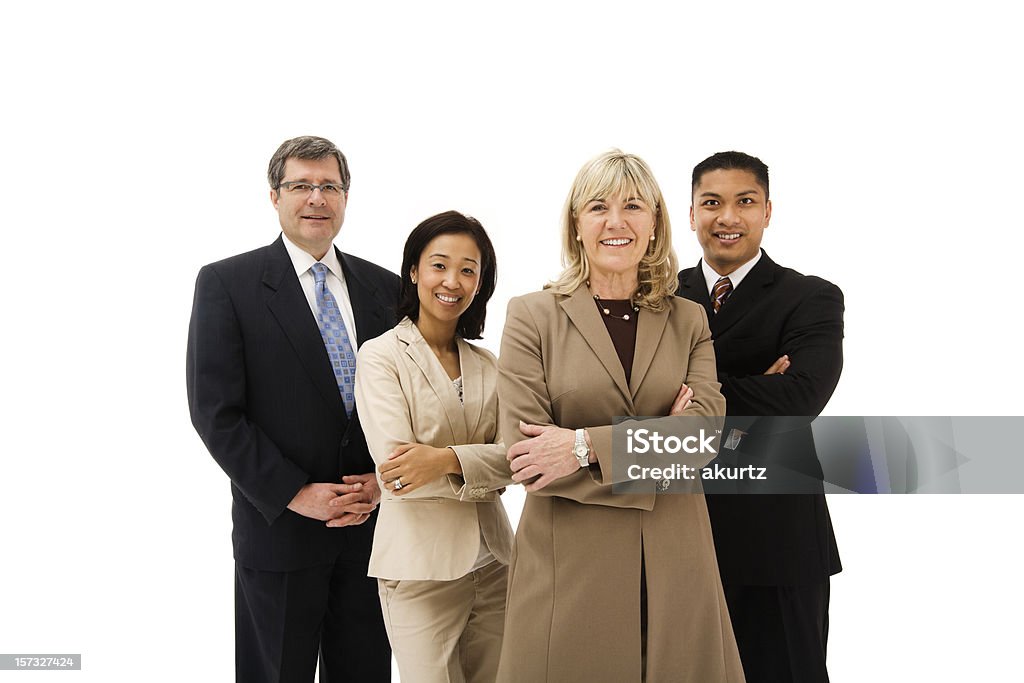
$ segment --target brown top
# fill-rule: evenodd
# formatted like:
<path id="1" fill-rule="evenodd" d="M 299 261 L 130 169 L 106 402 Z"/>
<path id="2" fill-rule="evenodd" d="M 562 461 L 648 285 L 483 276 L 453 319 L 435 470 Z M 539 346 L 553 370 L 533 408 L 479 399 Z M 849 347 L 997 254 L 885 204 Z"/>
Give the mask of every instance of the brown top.
<path id="1" fill-rule="evenodd" d="M 634 311 L 633 306 L 629 300 L 599 299 L 594 298 L 595 303 L 601 312 L 601 316 L 610 336 L 625 374 L 627 383 L 630 382 L 636 339 L 638 311 Z M 604 308 L 610 311 L 610 316 L 603 313 Z M 624 320 L 624 316 L 628 316 L 628 320 Z"/>

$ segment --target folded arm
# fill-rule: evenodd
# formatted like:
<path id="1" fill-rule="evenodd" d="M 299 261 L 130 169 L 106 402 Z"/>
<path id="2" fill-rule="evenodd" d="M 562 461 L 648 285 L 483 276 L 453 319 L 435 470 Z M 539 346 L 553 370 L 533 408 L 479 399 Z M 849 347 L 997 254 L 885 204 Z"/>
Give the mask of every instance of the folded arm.
<path id="1" fill-rule="evenodd" d="M 613 426 L 609 425 L 588 426 L 584 431 L 591 450 L 591 467 L 581 469 L 571 451 L 575 438 L 574 431 L 561 428 L 554 424 L 554 414 L 545 376 L 540 328 L 523 301 L 513 300 L 509 305 L 499 359 L 500 377 L 501 424 L 509 447 L 509 456 L 517 481 L 528 481 L 527 490 L 534 494 L 566 497 L 579 502 L 648 509 L 653 505 L 653 494 L 613 494 L 610 486 L 613 482 L 611 459 Z M 676 396 L 668 413 L 695 416 L 715 416 L 724 414 L 724 402 L 717 390 L 710 334 L 706 322 L 697 339 L 693 339 L 685 385 Z"/>
<path id="2" fill-rule="evenodd" d="M 778 353 L 789 361 L 784 371 L 768 374 L 732 375 L 723 373 L 719 375 L 723 392 L 728 402 L 730 415 L 745 416 L 764 416 L 779 415 L 815 417 L 822 411 L 838 384 L 843 362 L 842 350 L 844 305 L 842 292 L 834 285 L 823 281 L 821 286 L 803 300 L 791 313 L 782 332 Z"/>
<path id="3" fill-rule="evenodd" d="M 362 428 L 372 457 L 377 464 L 381 482 L 385 489 L 396 496 L 407 498 L 430 497 L 444 497 L 475 502 L 490 499 L 495 495 L 480 495 L 481 486 L 488 492 L 497 490 L 510 483 L 508 468 L 504 460 L 504 448 L 499 444 L 472 444 L 441 447 L 420 443 L 415 431 L 408 397 L 402 387 L 396 362 L 384 345 L 374 344 L 363 347 L 358 356 L 355 390 Z M 396 487 L 396 481 L 401 481 L 402 487 Z"/>

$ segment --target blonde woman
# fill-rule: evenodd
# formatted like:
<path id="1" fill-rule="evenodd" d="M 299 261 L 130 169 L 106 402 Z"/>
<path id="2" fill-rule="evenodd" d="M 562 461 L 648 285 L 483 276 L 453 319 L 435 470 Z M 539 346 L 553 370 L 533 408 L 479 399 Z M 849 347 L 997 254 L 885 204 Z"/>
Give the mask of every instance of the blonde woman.
<path id="1" fill-rule="evenodd" d="M 562 217 L 564 273 L 544 290 L 511 300 L 501 346 L 499 391 L 501 422 L 515 481 L 524 482 L 528 493 L 516 536 L 498 681 L 576 681 L 734 683 L 744 680 L 717 567 L 704 495 L 614 494 L 611 489 L 611 424 L 615 416 L 725 415 L 707 319 L 703 307 L 674 296 L 677 268 L 667 207 L 650 169 L 640 158 L 614 150 L 585 164 L 572 185 Z"/>

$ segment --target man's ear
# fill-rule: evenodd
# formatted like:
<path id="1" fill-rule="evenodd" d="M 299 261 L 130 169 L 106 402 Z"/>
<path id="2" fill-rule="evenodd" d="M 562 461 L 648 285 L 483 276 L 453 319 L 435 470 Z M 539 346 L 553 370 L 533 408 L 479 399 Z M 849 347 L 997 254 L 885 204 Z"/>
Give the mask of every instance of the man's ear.
<path id="1" fill-rule="evenodd" d="M 772 211 L 772 207 L 771 200 L 766 200 L 766 207 L 763 228 L 768 228 L 770 220 Z"/>
<path id="2" fill-rule="evenodd" d="M 270 197 L 273 207 L 277 209 L 279 198 L 279 190 L 270 189 Z"/>

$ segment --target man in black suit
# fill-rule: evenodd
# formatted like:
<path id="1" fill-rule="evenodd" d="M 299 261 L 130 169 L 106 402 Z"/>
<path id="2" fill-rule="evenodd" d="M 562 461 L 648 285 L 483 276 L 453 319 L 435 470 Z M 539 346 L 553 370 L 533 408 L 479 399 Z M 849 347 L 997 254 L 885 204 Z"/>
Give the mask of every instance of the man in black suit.
<path id="1" fill-rule="evenodd" d="M 235 581 L 236 680 L 248 682 L 312 682 L 319 654 L 321 681 L 390 681 L 390 653 L 374 579 L 366 577 L 376 508 L 380 496 L 374 468 L 350 398 L 356 347 L 394 326 L 399 278 L 381 267 L 339 251 L 332 243 L 343 223 L 350 182 L 347 160 L 328 139 L 302 136 L 282 143 L 269 164 L 270 199 L 277 211 L 283 233 L 273 244 L 202 267 L 198 276 L 188 338 L 187 385 L 191 420 L 210 452 L 231 479 Z"/>
<path id="2" fill-rule="evenodd" d="M 703 161 L 693 169 L 690 220 L 704 254 L 700 263 L 679 273 L 679 295 L 706 306 L 728 415 L 725 428 L 722 455 L 784 464 L 773 473 L 798 479 L 817 478 L 816 493 L 781 495 L 707 495 L 707 501 L 726 598 L 748 683 L 828 681 L 826 654 L 830 576 L 841 568 L 808 422 L 822 411 L 834 390 L 841 374 L 844 303 L 840 289 L 827 281 L 778 266 L 759 247 L 771 216 L 767 166 L 757 158 L 738 152 L 722 152 Z M 800 419 L 774 420 L 764 416 L 793 416 Z"/>

